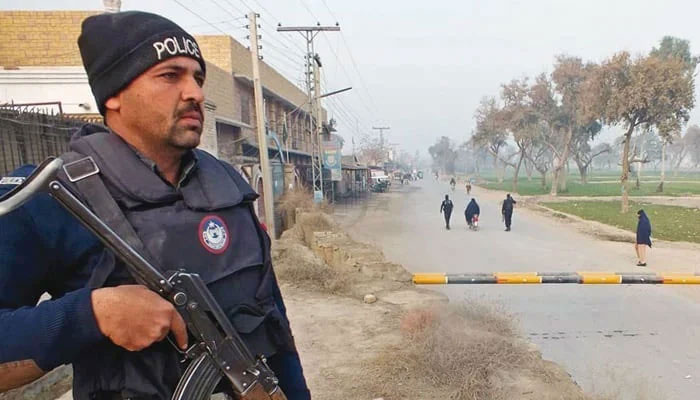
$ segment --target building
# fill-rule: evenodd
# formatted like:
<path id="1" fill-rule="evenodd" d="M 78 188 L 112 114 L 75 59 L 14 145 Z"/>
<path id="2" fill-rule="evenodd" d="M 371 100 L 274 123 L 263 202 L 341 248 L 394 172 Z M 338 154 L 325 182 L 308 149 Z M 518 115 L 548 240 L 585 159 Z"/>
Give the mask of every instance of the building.
<path id="1" fill-rule="evenodd" d="M 346 156 L 342 156 L 342 180 L 337 185 L 336 196 L 340 198 L 361 196 L 369 191 L 370 174 L 367 165 L 361 163 L 356 155 L 350 155 Z"/>
<path id="2" fill-rule="evenodd" d="M 84 72 L 77 44 L 81 23 L 87 17 L 101 11 L 0 11 L 0 104 L 13 104 L 57 103 L 61 113 L 100 118 Z M 262 192 L 262 176 L 258 162 L 258 146 L 252 78 L 252 63 L 251 54 L 247 47 L 227 35 L 204 35 L 196 37 L 207 63 L 207 77 L 204 88 L 205 96 L 205 124 L 200 147 L 218 157 L 240 167 L 245 176 L 258 191 Z M 269 141 L 268 145 L 272 164 L 275 198 L 285 190 L 284 178 L 293 186 L 310 180 L 311 156 L 316 137 L 312 133 L 307 94 L 261 60 L 260 68 L 264 99 L 265 118 Z M 326 111 L 322 110 L 322 120 L 326 122 Z"/>

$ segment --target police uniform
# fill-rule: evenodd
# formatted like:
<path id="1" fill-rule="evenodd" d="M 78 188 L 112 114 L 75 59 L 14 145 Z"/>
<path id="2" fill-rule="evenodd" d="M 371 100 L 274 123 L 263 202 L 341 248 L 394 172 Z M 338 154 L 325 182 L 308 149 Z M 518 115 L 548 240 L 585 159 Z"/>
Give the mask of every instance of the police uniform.
<path id="1" fill-rule="evenodd" d="M 253 354 L 266 356 L 280 381 L 280 386 L 290 400 L 310 398 L 270 258 L 270 239 L 262 229 L 252 207 L 257 195 L 233 167 L 200 150 L 191 150 L 182 158 L 181 178 L 175 186 L 161 177 L 154 163 L 141 155 L 116 134 L 101 126 L 86 125 L 72 137 L 70 152 L 61 156 L 67 161 L 91 158 L 99 169 L 99 177 L 139 239 L 145 256 L 164 271 L 182 269 L 199 274 Z M 42 194 L 0 220 L 0 326 L 5 327 L 0 338 L 0 363 L 32 359 L 46 372 L 63 363 L 72 363 L 74 371 L 73 394 L 76 400 L 113 399 L 164 400 L 170 397 L 185 367 L 177 350 L 165 340 L 142 351 L 130 352 L 114 344 L 99 331 L 92 309 L 90 294 L 95 288 L 135 283 L 124 265 L 48 195 Z M 150 66 L 169 56 L 189 56 L 204 64 L 194 39 L 170 21 L 152 14 L 128 12 L 89 17 L 83 24 L 83 33 L 79 41 L 89 79 L 100 109 L 104 113 L 104 101 Z M 23 167 L 0 185 L 0 195 L 16 185 L 32 168 Z M 105 32 L 126 33 L 125 43 L 115 43 L 115 50 L 98 39 Z M 62 171 L 57 178 L 77 196 L 85 201 L 88 195 Z M 52 300 L 35 305 L 44 291 L 52 295 Z M 107 57 L 99 53 L 100 46 L 106 46 Z M 134 60 L 124 59 L 123 54 L 139 57 Z"/>
<path id="2" fill-rule="evenodd" d="M 177 188 L 170 185 L 117 135 L 95 125 L 86 125 L 74 137 L 71 143 L 72 155 L 90 156 L 100 169 L 100 177 L 157 265 L 169 270 L 182 269 L 199 274 L 253 353 L 268 356 L 273 367 L 280 376 L 281 386 L 290 399 L 308 397 L 281 295 L 271 266 L 269 240 L 256 218 L 252 205 L 257 195 L 232 167 L 199 150 L 192 150 L 185 166 L 188 171 Z M 83 291 L 100 287 L 134 283 L 123 265 L 92 236 L 50 198 L 42 195 L 4 218 L 0 241 L 0 256 L 3 260 L 0 276 L 3 288 L 0 300 L 1 309 L 33 305 L 43 289 L 55 297 L 84 295 Z M 30 349 L 37 344 L 7 341 L 1 345 L 0 362 L 34 358 L 45 371 L 63 363 L 73 362 L 74 371 L 74 395 L 76 399 L 94 399 L 105 393 L 118 393 L 125 398 L 168 399 L 183 370 L 177 351 L 167 342 L 161 342 L 141 352 L 129 352 L 96 333 L 92 315 L 73 316 L 74 307 L 61 311 L 87 326 L 72 327 L 59 320 L 60 330 L 76 329 L 82 333 L 77 340 L 87 336 L 88 345 L 74 352 L 69 332 L 57 335 L 47 328 L 49 346 Z M 80 191 L 62 174 L 58 177 L 80 197 Z M 13 319 L 9 309 L 0 319 L 10 324 Z M 18 323 L 17 331 L 27 328 L 31 320 Z M 29 294 L 8 287 L 33 288 Z M 64 344 L 70 354 L 63 358 L 61 352 Z M 27 175 L 29 168 L 22 168 L 19 175 Z M 22 341 L 22 336 L 9 335 L 17 341 Z M 1 190 L 7 191 L 13 185 L 4 185 Z"/>

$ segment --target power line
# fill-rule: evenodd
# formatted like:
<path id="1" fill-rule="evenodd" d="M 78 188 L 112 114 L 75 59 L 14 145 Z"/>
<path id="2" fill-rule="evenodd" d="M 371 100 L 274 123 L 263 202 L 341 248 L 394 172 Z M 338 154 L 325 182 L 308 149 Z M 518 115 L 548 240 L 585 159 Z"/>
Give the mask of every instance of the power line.
<path id="1" fill-rule="evenodd" d="M 189 8 L 183 4 L 178 0 L 172 0 L 176 3 L 182 7 L 186 10 L 200 19 L 204 22 L 211 26 L 215 29 L 224 34 L 224 35 L 228 35 L 228 34 L 216 26 L 200 15 Z"/>
<path id="2" fill-rule="evenodd" d="M 294 63 L 296 64 L 294 65 L 302 65 L 303 67 L 304 61 L 302 57 L 298 55 L 299 58 L 293 58 L 295 57 L 286 52 L 281 48 L 271 42 L 267 42 L 263 45 L 265 46 L 276 51 L 279 55 Z"/>
<path id="3" fill-rule="evenodd" d="M 230 15 L 234 18 L 238 18 L 226 8 L 221 6 L 216 0 L 210 0 L 210 1 Z"/>
<path id="4" fill-rule="evenodd" d="M 330 41 L 327 37 L 326 35 L 322 36 L 325 38 L 329 45 L 329 48 L 334 56 L 337 62 L 340 64 L 341 68 L 348 80 L 352 81 L 352 79 L 346 69 L 344 65 L 341 61 L 338 55 L 331 45 Z M 376 115 L 372 109 L 363 101 L 360 102 L 365 106 L 369 113 L 371 117 L 377 120 Z M 359 91 L 358 93 L 358 98 L 359 96 Z"/>
<path id="5" fill-rule="evenodd" d="M 217 25 L 224 24 L 230 24 L 232 25 L 236 20 L 245 19 L 245 17 L 239 17 L 239 18 L 223 20 L 222 21 L 212 22 L 211 24 Z M 206 23 L 204 24 L 188 25 L 183 27 L 183 28 L 188 29 L 192 29 L 210 25 L 210 23 Z M 232 26 L 236 29 L 245 29 L 244 26 L 240 25 L 242 26 Z"/>
<path id="6" fill-rule="evenodd" d="M 320 21 L 313 12 L 308 6 L 304 0 L 299 0 L 300 2 L 304 7 L 311 15 L 318 23 Z"/>
<path id="7" fill-rule="evenodd" d="M 362 85 L 372 105 L 376 109 L 378 109 L 374 100 L 369 91 L 369 87 L 361 74 L 353 55 L 349 45 L 342 31 L 341 30 L 340 36 L 353 65 L 355 71 L 360 79 Z M 338 19 L 327 4 L 326 0 L 321 0 L 331 16 L 339 23 Z M 330 46 L 330 40 L 329 43 Z"/>
<path id="8" fill-rule="evenodd" d="M 246 12 L 235 6 L 232 2 L 228 0 L 224 0 L 225 2 L 231 6 L 231 8 L 235 9 L 235 10 L 244 15 L 246 14 Z"/>

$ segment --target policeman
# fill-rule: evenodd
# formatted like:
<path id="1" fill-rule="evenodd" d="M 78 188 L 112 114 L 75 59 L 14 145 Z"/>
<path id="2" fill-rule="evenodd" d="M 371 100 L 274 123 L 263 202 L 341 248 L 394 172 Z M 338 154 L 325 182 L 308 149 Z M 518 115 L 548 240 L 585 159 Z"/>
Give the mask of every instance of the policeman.
<path id="1" fill-rule="evenodd" d="M 445 197 L 441 204 L 440 211 L 444 216 L 446 228 L 448 230 L 450 230 L 450 221 L 451 215 L 453 208 L 453 202 L 450 200 L 448 195 L 445 195 Z"/>
<path id="2" fill-rule="evenodd" d="M 100 173 L 86 177 L 69 168 L 58 177 L 97 213 L 110 203 L 139 240 L 147 257 L 169 271 L 182 268 L 200 275 L 254 355 L 266 355 L 289 399 L 310 399 L 283 302 L 270 261 L 270 241 L 253 212 L 254 191 L 231 166 L 196 148 L 202 133 L 205 63 L 195 39 L 169 19 L 140 11 L 91 16 L 84 21 L 78 44 L 93 94 L 109 128 L 87 124 L 71 138 L 71 152 L 61 156 L 64 160 Z M 184 368 L 176 349 L 164 338 L 170 333 L 180 348 L 187 346 L 187 333 L 183 320 L 170 303 L 135 283 L 122 264 L 49 196 L 40 195 L 0 220 L 0 392 L 25 383 L 62 364 L 74 364 L 74 398 L 78 400 L 127 399 L 169 400 Z M 0 196 L 32 171 L 26 166 L 1 182 Z M 91 197 L 97 177 L 108 197 Z M 36 304 L 45 291 L 52 299 Z"/>
<path id="3" fill-rule="evenodd" d="M 502 204 L 502 214 L 504 222 L 506 227 L 505 231 L 509 232 L 511 230 L 512 218 L 514 206 L 517 202 L 508 193 L 506 198 Z"/>

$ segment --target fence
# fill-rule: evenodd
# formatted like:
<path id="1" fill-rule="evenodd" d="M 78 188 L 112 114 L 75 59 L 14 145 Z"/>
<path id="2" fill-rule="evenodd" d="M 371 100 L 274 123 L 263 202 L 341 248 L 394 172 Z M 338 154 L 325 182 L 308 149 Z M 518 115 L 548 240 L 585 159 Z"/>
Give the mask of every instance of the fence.
<path id="1" fill-rule="evenodd" d="M 55 113 L 46 108 L 30 107 L 19 105 L 2 105 L 0 109 L 0 176 L 3 176 L 22 165 L 29 164 L 37 165 L 50 156 L 57 156 L 67 151 L 70 138 L 73 132 L 91 119 L 70 118 L 63 115 L 59 111 Z"/>

